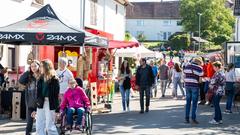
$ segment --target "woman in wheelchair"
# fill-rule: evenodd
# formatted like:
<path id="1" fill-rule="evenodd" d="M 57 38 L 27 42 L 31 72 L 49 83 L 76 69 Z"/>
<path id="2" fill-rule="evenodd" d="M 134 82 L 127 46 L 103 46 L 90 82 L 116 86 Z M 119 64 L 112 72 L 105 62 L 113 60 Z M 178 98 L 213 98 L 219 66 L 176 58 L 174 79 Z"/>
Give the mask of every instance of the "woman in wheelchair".
<path id="1" fill-rule="evenodd" d="M 71 79 L 70 79 L 68 83 L 69 87 L 67 91 L 65 92 L 63 101 L 62 102 L 60 106 L 61 117 L 65 112 L 66 114 L 67 123 L 66 127 L 68 131 L 69 130 L 72 128 L 73 124 L 73 114 L 77 114 L 77 121 L 75 124 L 76 131 L 81 129 L 81 127 L 83 115 L 85 111 L 85 107 L 86 108 L 88 112 L 90 109 L 90 103 L 89 99 L 84 91 L 81 87 L 77 86 L 76 80 L 73 78 Z"/>

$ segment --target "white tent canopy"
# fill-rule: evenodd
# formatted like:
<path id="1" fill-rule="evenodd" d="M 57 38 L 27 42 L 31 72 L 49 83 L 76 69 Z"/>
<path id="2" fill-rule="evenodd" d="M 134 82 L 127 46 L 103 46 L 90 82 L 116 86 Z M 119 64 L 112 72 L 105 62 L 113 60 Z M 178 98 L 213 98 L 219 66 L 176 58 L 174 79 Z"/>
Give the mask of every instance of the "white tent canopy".
<path id="1" fill-rule="evenodd" d="M 140 58 L 151 57 L 155 57 L 155 52 L 152 51 L 146 48 L 142 45 L 138 46 L 140 47 L 129 48 L 123 49 L 125 48 L 119 49 L 118 48 L 115 54 L 115 56 L 122 57 L 127 57 Z"/>

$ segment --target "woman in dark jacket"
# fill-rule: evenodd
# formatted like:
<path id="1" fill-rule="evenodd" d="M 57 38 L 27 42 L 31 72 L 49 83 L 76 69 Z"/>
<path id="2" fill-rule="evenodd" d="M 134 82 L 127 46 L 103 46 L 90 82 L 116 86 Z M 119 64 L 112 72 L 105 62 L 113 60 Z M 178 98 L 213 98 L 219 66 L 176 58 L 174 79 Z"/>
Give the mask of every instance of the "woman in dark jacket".
<path id="1" fill-rule="evenodd" d="M 49 60 L 45 60 L 41 62 L 40 66 L 40 70 L 42 74 L 37 84 L 37 107 L 36 126 L 36 131 L 38 135 L 47 135 L 45 134 L 52 135 L 58 135 L 58 133 L 56 127 L 54 123 L 55 117 L 55 112 L 58 110 L 59 106 L 58 98 L 59 94 L 59 82 L 56 76 L 56 73 L 53 66 L 52 62 Z M 45 131 L 46 128 L 47 134 Z"/>
<path id="2" fill-rule="evenodd" d="M 25 101 L 27 109 L 27 117 L 26 115 L 27 120 L 26 135 L 30 135 L 32 131 L 33 122 L 33 118 L 31 116 L 32 112 L 35 111 L 36 111 L 37 92 L 37 88 L 36 90 L 37 84 L 37 80 L 38 80 L 40 76 L 40 72 L 39 70 L 40 66 L 40 62 L 34 59 L 30 65 L 29 71 L 27 71 L 20 77 L 19 82 L 20 84 L 24 86 L 26 90 L 25 95 Z"/>

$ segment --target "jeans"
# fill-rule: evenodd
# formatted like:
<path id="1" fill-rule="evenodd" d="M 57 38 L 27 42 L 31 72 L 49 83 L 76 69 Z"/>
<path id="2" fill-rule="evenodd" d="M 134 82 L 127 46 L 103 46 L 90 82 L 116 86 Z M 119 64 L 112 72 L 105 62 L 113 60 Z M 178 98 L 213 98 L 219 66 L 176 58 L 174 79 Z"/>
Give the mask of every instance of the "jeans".
<path id="1" fill-rule="evenodd" d="M 146 95 L 146 105 L 145 106 L 148 107 L 149 107 L 150 103 L 150 86 L 140 86 L 140 92 L 139 90 L 140 96 L 140 107 L 142 112 L 144 110 L 144 92 Z"/>
<path id="2" fill-rule="evenodd" d="M 162 96 L 164 96 L 166 91 L 167 84 L 168 80 L 160 80 L 160 84 L 161 88 Z"/>
<path id="3" fill-rule="evenodd" d="M 213 100 L 214 107 L 215 113 L 214 120 L 218 122 L 221 120 L 222 120 L 222 116 L 220 106 L 220 101 L 222 97 L 223 96 L 218 95 L 214 95 Z"/>
<path id="4" fill-rule="evenodd" d="M 120 88 L 119 86 L 122 98 L 122 103 L 123 111 L 127 110 L 126 109 L 126 107 L 129 108 L 129 103 L 130 93 L 130 89 L 126 89 L 126 91 L 123 86 L 124 85 L 120 85 Z"/>
<path id="5" fill-rule="evenodd" d="M 182 96 L 186 96 L 185 95 L 182 85 L 181 81 L 181 77 L 176 77 L 174 78 L 173 79 L 173 83 L 174 87 L 173 91 L 174 89 L 173 93 L 174 97 L 177 97 L 177 91 L 179 85 L 182 95 Z"/>
<path id="6" fill-rule="evenodd" d="M 153 91 L 154 93 L 154 97 L 158 96 L 157 95 L 157 75 L 154 79 L 154 83 L 152 87 L 150 92 L 151 96 L 152 98 L 153 96 Z"/>
<path id="7" fill-rule="evenodd" d="M 189 119 L 190 112 L 191 106 L 192 103 L 192 114 L 191 116 L 192 120 L 196 120 L 196 115 L 197 107 L 199 92 L 199 88 L 196 88 L 186 87 L 186 112 L 185 117 L 188 121 Z"/>
<path id="8" fill-rule="evenodd" d="M 36 125 L 36 134 L 39 135 L 58 135 L 58 133 L 57 129 L 55 125 L 55 110 L 50 110 L 49 106 L 49 102 L 47 98 L 45 98 L 44 104 L 43 108 L 37 108 Z M 47 134 L 46 132 L 47 130 Z"/>
<path id="9" fill-rule="evenodd" d="M 201 83 L 200 84 L 200 100 L 203 102 L 205 102 L 205 83 L 207 82 L 203 82 Z"/>
<path id="10" fill-rule="evenodd" d="M 82 120 L 83 114 L 85 110 L 84 108 L 77 108 L 79 109 L 71 108 L 67 108 L 67 114 L 66 112 L 67 116 L 66 115 L 67 119 L 67 125 L 71 125 L 72 127 L 73 123 L 73 114 L 75 114 L 76 109 L 77 111 L 77 117 L 78 115 L 76 125 L 81 125 L 82 124 Z"/>
<path id="11" fill-rule="evenodd" d="M 27 122 L 26 131 L 26 135 L 30 135 L 32 131 L 33 123 L 33 117 L 32 119 L 31 115 L 34 110 L 33 108 L 27 108 L 27 117 L 26 115 Z"/>
<path id="12" fill-rule="evenodd" d="M 226 82 L 226 88 L 229 88 L 227 89 L 226 89 L 227 99 L 226 106 L 226 110 L 230 110 L 231 111 L 233 101 L 235 93 L 233 92 L 235 91 L 234 88 L 234 82 Z"/>

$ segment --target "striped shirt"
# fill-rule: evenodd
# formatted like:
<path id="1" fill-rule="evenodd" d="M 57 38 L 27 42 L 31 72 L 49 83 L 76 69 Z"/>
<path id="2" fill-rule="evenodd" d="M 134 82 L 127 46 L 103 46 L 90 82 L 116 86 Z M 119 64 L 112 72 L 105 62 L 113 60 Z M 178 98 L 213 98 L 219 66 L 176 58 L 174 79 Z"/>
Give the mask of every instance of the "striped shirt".
<path id="1" fill-rule="evenodd" d="M 185 84 L 185 87 L 198 88 L 199 88 L 199 79 L 202 75 L 203 76 L 204 73 L 202 67 L 197 65 L 198 64 L 193 63 L 191 64 L 189 64 L 185 67 L 184 72 L 185 76 L 184 80 Z"/>

